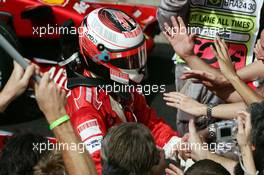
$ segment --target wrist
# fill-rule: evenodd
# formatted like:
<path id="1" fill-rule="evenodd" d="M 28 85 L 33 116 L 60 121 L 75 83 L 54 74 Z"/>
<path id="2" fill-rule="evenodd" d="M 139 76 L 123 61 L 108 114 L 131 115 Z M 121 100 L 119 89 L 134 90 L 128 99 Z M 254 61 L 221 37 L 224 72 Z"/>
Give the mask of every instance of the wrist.
<path id="1" fill-rule="evenodd" d="M 200 116 L 204 116 L 207 115 L 207 105 L 205 105 L 203 104 L 200 108 L 199 110 Z"/>
<path id="2" fill-rule="evenodd" d="M 218 79 L 215 81 L 220 82 L 221 82 L 222 86 L 227 86 L 231 85 L 230 81 L 226 78 L 224 78 L 226 77 L 222 75 L 218 75 L 216 79 Z"/>
<path id="3" fill-rule="evenodd" d="M 56 127 L 52 130 L 56 138 L 61 142 L 67 142 L 70 138 L 70 136 L 74 135 L 74 133 L 71 123 L 69 121 L 69 120 Z"/>
<path id="4" fill-rule="evenodd" d="M 236 75 L 231 75 L 226 77 L 230 83 L 240 81 L 240 77 L 239 79 L 238 75 L 234 74 Z"/>
<path id="5" fill-rule="evenodd" d="M 248 144 L 242 144 L 244 145 L 239 145 L 241 152 L 251 151 L 251 146 Z"/>
<path id="6" fill-rule="evenodd" d="M 0 93 L 0 112 L 4 112 L 7 107 L 12 101 L 12 96 L 9 96 L 11 95 L 5 92 L 1 92 L 3 93 Z"/>
<path id="7" fill-rule="evenodd" d="M 187 62 L 192 61 L 190 60 L 194 59 L 198 57 L 193 53 L 191 54 L 182 55 L 181 58 L 185 60 Z"/>
<path id="8" fill-rule="evenodd" d="M 47 119 L 49 124 L 51 124 L 55 121 L 61 117 L 65 115 L 67 115 L 66 111 L 63 107 L 63 109 L 59 109 L 55 111 L 46 112 L 46 113 L 44 112 L 45 115 Z"/>

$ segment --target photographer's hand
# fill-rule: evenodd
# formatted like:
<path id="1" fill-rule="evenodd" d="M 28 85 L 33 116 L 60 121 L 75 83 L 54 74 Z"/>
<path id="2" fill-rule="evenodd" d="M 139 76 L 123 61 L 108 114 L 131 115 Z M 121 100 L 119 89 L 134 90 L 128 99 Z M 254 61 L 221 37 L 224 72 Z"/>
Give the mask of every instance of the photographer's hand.
<path id="1" fill-rule="evenodd" d="M 252 129 L 251 122 L 251 117 L 249 113 L 244 111 L 239 111 L 237 115 L 238 130 L 237 137 L 238 145 L 239 145 L 241 149 L 245 147 L 251 147 L 251 127 Z"/>
<path id="2" fill-rule="evenodd" d="M 220 164 L 226 168 L 232 175 L 234 174 L 234 167 L 238 163 L 230 159 L 228 159 L 224 157 L 219 156 L 213 153 L 208 150 L 205 150 L 203 146 L 201 146 L 203 143 L 200 136 L 197 133 L 193 120 L 190 120 L 189 125 L 189 134 L 190 132 L 189 138 L 189 142 L 193 148 L 193 144 L 195 147 L 195 149 L 192 149 L 192 158 L 197 161 L 199 160 L 208 159 L 212 160 Z M 200 149 L 197 149 L 197 145 L 198 147 Z M 199 145 L 200 143 L 200 147 Z"/>
<path id="3" fill-rule="evenodd" d="M 198 133 L 195 127 L 194 121 L 192 118 L 189 122 L 189 141 L 188 139 L 190 146 L 191 144 L 191 155 L 192 159 L 197 160 L 195 161 L 206 159 L 208 158 L 210 152 L 207 150 L 203 149 L 203 143 L 202 139 Z"/>
<path id="4" fill-rule="evenodd" d="M 251 128 L 252 130 L 251 122 L 251 118 L 250 114 L 244 111 L 238 112 L 237 119 L 238 126 L 237 141 L 240 148 L 242 158 L 244 166 L 245 169 L 247 174 L 254 175 L 256 174 L 256 169 L 255 165 L 252 151 L 251 146 Z"/>

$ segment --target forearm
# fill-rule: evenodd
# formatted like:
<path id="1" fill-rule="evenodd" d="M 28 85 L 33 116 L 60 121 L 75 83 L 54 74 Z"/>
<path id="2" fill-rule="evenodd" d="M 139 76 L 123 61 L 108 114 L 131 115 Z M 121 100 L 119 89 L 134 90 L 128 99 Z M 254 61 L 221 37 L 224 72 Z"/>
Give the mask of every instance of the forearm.
<path id="1" fill-rule="evenodd" d="M 244 146 L 240 148 L 242 156 L 243 164 L 247 173 L 251 175 L 255 175 L 256 173 L 256 169 L 253 157 L 252 151 L 250 147 L 251 146 L 246 145 L 248 146 Z"/>
<path id="2" fill-rule="evenodd" d="M 259 77 L 263 77 L 264 75 L 264 63 L 263 65 L 262 61 L 255 61 L 255 62 L 242 68 L 238 70 L 237 69 L 237 74 L 240 78 L 241 80 L 245 82 L 252 81 L 253 81 L 259 78 Z"/>
<path id="3" fill-rule="evenodd" d="M 195 55 L 193 55 L 191 56 L 185 57 L 184 59 L 189 67 L 194 70 L 200 70 L 209 72 L 219 77 L 221 76 L 219 75 L 222 75 L 220 71 L 219 70 L 214 68 L 206 63 L 200 58 Z"/>
<path id="4" fill-rule="evenodd" d="M 215 106 L 212 110 L 212 116 L 216 118 L 227 119 L 233 119 L 237 116 L 237 112 L 239 111 L 246 110 L 247 106 L 243 102 L 239 102 L 237 103 L 221 104 L 217 106 Z"/>
<path id="5" fill-rule="evenodd" d="M 223 100 L 228 103 L 235 103 L 243 101 L 243 99 L 241 97 L 231 84 L 229 83 L 231 85 L 227 85 L 223 87 L 215 89 L 211 89 L 209 88 L 214 94 Z"/>
<path id="6" fill-rule="evenodd" d="M 238 111 L 246 110 L 247 106 L 242 102 L 237 102 L 239 103 L 222 104 L 216 106 L 212 108 L 212 117 L 216 118 L 225 119 L 234 119 L 236 116 Z M 203 116 L 207 115 L 207 107 L 205 106 L 201 108 L 201 115 L 199 116 Z"/>
<path id="7" fill-rule="evenodd" d="M 5 110 L 8 106 L 13 100 L 12 96 L 10 96 L 10 94 L 2 92 L 0 94 L 0 112 L 4 112 Z"/>
<path id="8" fill-rule="evenodd" d="M 229 80 L 233 86 L 243 99 L 247 105 L 249 105 L 256 102 L 260 102 L 264 100 L 264 98 L 253 90 L 237 76 L 232 76 L 234 77 L 229 78 Z"/>
<path id="9" fill-rule="evenodd" d="M 62 153 L 64 161 L 67 171 L 69 175 L 82 175 L 84 174 L 95 175 L 97 174 L 94 163 L 89 154 L 84 150 L 86 150 L 85 145 L 81 150 L 75 149 L 77 150 L 63 150 Z M 73 129 L 69 121 L 57 127 L 53 130 L 58 142 L 63 143 L 70 144 L 68 145 L 75 144 L 79 144 L 79 140 L 74 133 Z M 77 148 L 79 148 L 78 145 Z"/>
<path id="10" fill-rule="evenodd" d="M 237 74 L 240 79 L 244 82 L 247 82 L 256 80 L 260 77 L 263 77 L 264 75 L 264 68 L 263 70 L 264 64 L 261 62 L 263 61 L 257 61 L 253 63 L 238 70 L 237 69 Z M 234 87 L 230 86 L 216 90 L 213 89 L 212 91 L 218 96 L 222 99 L 228 102 L 238 102 L 243 100 L 239 94 L 235 91 Z M 227 82 L 226 84 L 228 84 Z"/>

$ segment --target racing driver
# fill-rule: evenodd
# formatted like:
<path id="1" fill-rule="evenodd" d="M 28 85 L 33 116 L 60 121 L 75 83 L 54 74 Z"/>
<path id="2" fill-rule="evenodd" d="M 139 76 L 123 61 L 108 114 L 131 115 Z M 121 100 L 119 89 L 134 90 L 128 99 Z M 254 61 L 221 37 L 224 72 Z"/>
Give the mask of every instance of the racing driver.
<path id="1" fill-rule="evenodd" d="M 68 99 L 67 111 L 71 118 L 71 122 L 75 131 L 85 145 L 95 162 L 98 173 L 102 174 L 101 160 L 100 156 L 101 142 L 110 127 L 125 122 L 140 122 L 149 128 L 154 136 L 157 147 L 164 149 L 166 158 L 173 158 L 173 147 L 181 140 L 177 136 L 176 132 L 160 118 L 159 118 L 154 110 L 148 106 L 143 95 L 136 90 L 125 92 L 109 92 L 101 86 L 108 84 L 108 85 L 131 86 L 138 84 L 143 79 L 145 66 L 147 57 L 146 52 L 146 41 L 140 26 L 135 20 L 123 12 L 119 10 L 107 8 L 100 8 L 93 11 L 86 16 L 81 24 L 79 36 L 79 44 L 83 69 L 76 71 L 76 68 L 71 67 L 77 78 L 69 79 L 67 87 L 71 86 L 71 92 Z"/>

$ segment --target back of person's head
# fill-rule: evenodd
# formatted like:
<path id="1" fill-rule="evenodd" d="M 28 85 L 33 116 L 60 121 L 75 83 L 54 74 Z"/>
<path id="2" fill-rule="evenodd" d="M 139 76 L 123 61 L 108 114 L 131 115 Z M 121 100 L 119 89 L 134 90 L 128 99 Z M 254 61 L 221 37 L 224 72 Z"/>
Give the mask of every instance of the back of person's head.
<path id="1" fill-rule="evenodd" d="M 259 144 L 264 145 L 264 136 L 263 138 L 264 132 L 264 101 L 260 103 L 254 103 L 250 105 L 250 108 L 249 108 L 252 120 L 252 143 L 257 146 Z"/>
<path id="2" fill-rule="evenodd" d="M 256 168 L 259 172 L 263 171 L 264 167 L 264 149 L 263 151 L 264 143 L 264 101 L 260 103 L 254 103 L 250 105 L 250 110 L 252 121 L 252 142 L 255 147 L 255 150 L 253 154 Z"/>
<path id="3" fill-rule="evenodd" d="M 9 139 L 6 144 L 1 153 L 0 158 L 0 174 L 3 175 L 31 175 L 33 170 L 33 168 L 37 163 L 41 156 L 44 151 L 42 152 L 36 149 L 34 145 L 38 145 L 38 147 L 40 143 L 48 143 L 47 139 L 39 135 L 29 134 L 20 134 L 22 135 L 17 135 Z"/>
<path id="4" fill-rule="evenodd" d="M 43 155 L 37 164 L 33 169 L 33 175 L 67 175 L 64 163 L 61 152 L 54 150 L 55 151 L 50 151 Z"/>
<path id="5" fill-rule="evenodd" d="M 137 123 L 125 123 L 118 126 L 112 127 L 105 137 L 103 141 L 101 154 L 103 167 L 103 174 L 106 175 L 147 175 L 151 174 L 152 167 L 158 164 L 160 156 L 151 133 L 148 128 L 141 124 Z"/>
<path id="6" fill-rule="evenodd" d="M 185 175 L 230 175 L 230 173 L 221 165 L 211 160 L 206 159 L 198 161 L 185 172 Z"/>

